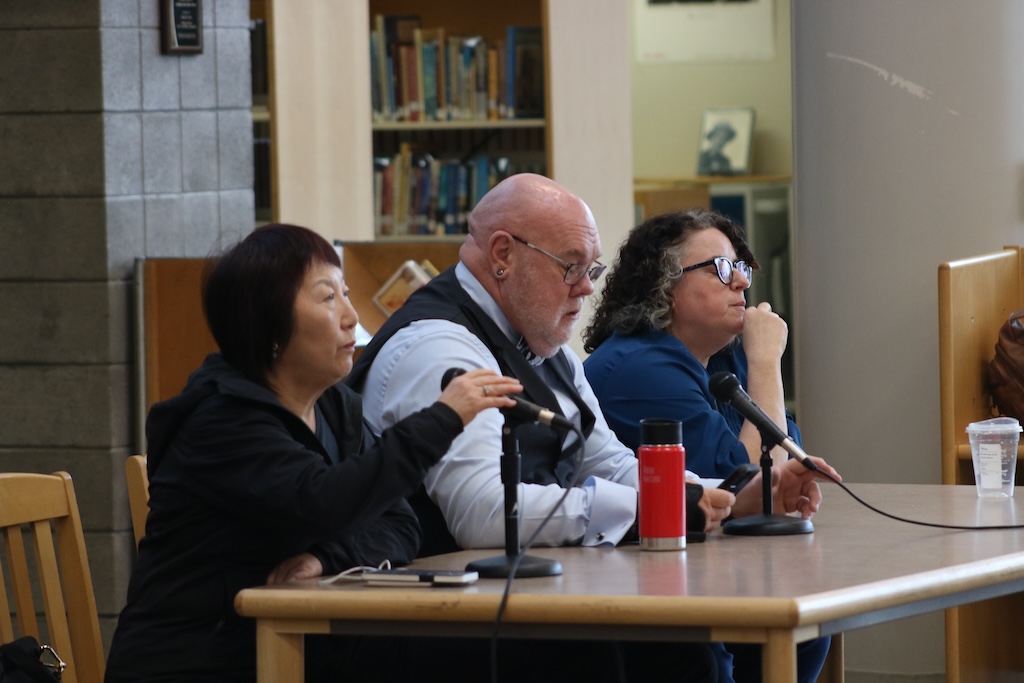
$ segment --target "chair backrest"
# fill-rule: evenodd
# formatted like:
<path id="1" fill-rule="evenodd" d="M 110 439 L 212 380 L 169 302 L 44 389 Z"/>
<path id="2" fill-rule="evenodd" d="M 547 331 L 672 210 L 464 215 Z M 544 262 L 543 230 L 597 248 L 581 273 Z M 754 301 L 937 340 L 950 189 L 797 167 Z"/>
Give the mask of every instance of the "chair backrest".
<path id="1" fill-rule="evenodd" d="M 40 642 L 49 644 L 67 664 L 63 677 L 64 683 L 103 683 L 105 663 L 95 600 L 78 505 L 70 475 L 63 471 L 50 475 L 30 473 L 0 473 L 0 532 L 3 536 L 5 553 L 0 560 L 0 643 L 25 635 L 35 636 Z M 9 598 L 5 582 L 10 585 L 14 599 Z M 44 630 L 40 630 L 40 612 L 43 617 Z"/>
<path id="2" fill-rule="evenodd" d="M 137 548 L 145 532 L 145 527 L 149 509 L 149 485 L 146 455 L 133 455 L 126 458 L 125 469 L 131 518 Z"/>
<path id="3" fill-rule="evenodd" d="M 985 381 L 987 366 L 992 358 L 1000 327 L 1013 311 L 1024 308 L 1024 247 L 1010 246 L 999 252 L 940 264 L 938 271 L 939 311 L 939 348 L 942 478 L 944 484 L 968 484 L 974 481 L 970 447 L 965 430 L 969 423 L 992 417 L 992 400 Z"/>

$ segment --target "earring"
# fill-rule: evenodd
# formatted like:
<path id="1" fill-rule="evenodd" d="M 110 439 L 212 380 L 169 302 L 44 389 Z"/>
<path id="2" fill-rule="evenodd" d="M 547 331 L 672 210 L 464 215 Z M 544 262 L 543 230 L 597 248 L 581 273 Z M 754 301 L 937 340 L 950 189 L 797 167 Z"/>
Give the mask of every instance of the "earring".
<path id="1" fill-rule="evenodd" d="M 272 353 L 272 359 L 276 359 L 278 355 L 279 345 L 275 342 L 273 342 L 271 347 Z"/>
<path id="2" fill-rule="evenodd" d="M 504 274 L 505 273 L 504 269 L 499 269 L 495 272 L 498 277 L 502 277 Z"/>

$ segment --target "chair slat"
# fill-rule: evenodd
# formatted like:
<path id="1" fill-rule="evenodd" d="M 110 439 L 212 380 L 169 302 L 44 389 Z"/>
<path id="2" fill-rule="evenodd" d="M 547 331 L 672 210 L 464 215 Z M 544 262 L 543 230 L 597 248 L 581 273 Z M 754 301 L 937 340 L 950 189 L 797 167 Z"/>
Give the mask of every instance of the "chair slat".
<path id="1" fill-rule="evenodd" d="M 102 683 L 105 665 L 95 600 L 77 501 L 70 475 L 61 472 L 51 475 L 24 473 L 0 473 L 0 531 L 3 535 L 6 553 L 0 568 L 0 580 L 6 577 L 11 587 L 12 595 L 9 601 L 5 590 L 0 592 L 0 639 L 7 641 L 23 635 L 31 635 L 52 646 L 67 664 L 62 680 L 66 683 Z M 25 549 L 30 543 L 34 551 L 30 560 Z M 42 604 L 38 608 L 33 590 L 37 591 Z M 17 620 L 9 618 L 12 606 Z M 25 539 L 26 531 L 31 533 L 31 539 Z"/>
<path id="2" fill-rule="evenodd" d="M 32 635 L 38 639 L 40 635 L 32 589 L 28 560 L 21 527 L 18 525 L 4 528 L 5 544 L 8 566 L 13 593 L 19 631 L 23 635 Z"/>

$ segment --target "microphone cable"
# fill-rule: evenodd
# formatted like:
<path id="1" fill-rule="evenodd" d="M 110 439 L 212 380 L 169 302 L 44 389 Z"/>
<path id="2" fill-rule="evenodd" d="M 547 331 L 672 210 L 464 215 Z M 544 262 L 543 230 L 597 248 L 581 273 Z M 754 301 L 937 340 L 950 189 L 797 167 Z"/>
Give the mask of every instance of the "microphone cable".
<path id="1" fill-rule="evenodd" d="M 730 405 L 746 420 L 753 424 L 761 434 L 762 442 L 781 446 L 790 453 L 790 457 L 798 459 L 804 466 L 837 484 L 855 500 L 876 513 L 895 520 L 916 525 L 957 530 L 1007 530 L 1024 528 L 1024 525 L 998 525 L 976 526 L 945 524 L 910 519 L 886 512 L 868 503 L 837 479 L 819 468 L 815 464 L 799 445 L 795 444 L 790 438 L 747 394 L 736 375 L 727 371 L 720 371 L 711 376 L 708 381 L 708 388 L 718 401 Z"/>
<path id="2" fill-rule="evenodd" d="M 570 491 L 575 487 L 579 472 L 582 469 L 585 451 L 585 440 L 581 429 L 573 425 L 573 431 L 577 437 L 577 452 L 574 470 L 562 494 L 526 542 L 522 545 L 511 566 L 505 585 L 492 629 L 490 648 L 490 677 L 491 683 L 497 683 L 497 648 L 499 631 L 502 619 L 510 594 L 511 587 L 517 570 L 523 558 L 536 540 L 541 532 L 564 503 Z M 520 520 L 523 506 L 520 505 Z"/>
<path id="3" fill-rule="evenodd" d="M 1011 524 L 976 526 L 948 524 L 916 520 L 889 513 L 869 503 L 852 491 L 849 487 L 820 468 L 816 471 L 822 476 L 836 484 L 863 506 L 878 514 L 897 521 L 922 526 L 937 528 L 957 530 L 1010 530 L 1024 528 L 1023 524 Z"/>

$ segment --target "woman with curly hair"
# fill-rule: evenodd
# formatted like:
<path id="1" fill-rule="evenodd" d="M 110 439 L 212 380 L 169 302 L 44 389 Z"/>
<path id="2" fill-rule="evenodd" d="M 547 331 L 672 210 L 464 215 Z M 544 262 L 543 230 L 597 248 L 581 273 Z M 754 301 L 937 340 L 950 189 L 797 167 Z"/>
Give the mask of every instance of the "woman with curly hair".
<path id="1" fill-rule="evenodd" d="M 760 461 L 761 439 L 758 430 L 727 405 L 718 404 L 707 386 L 711 374 L 725 370 L 734 373 L 753 400 L 799 444 L 800 432 L 785 411 L 781 364 L 788 337 L 787 323 L 766 302 L 748 307 L 744 294 L 758 265 L 745 240 L 741 227 L 714 211 L 693 210 L 656 216 L 633 228 L 618 252 L 598 300 L 595 316 L 584 334 L 585 349 L 591 354 L 583 366 L 608 422 L 621 441 L 636 449 L 640 444 L 639 420 L 652 416 L 681 420 L 687 468 L 702 477 L 723 478 L 741 463 Z M 760 654 L 758 646 L 727 644 L 720 656 L 719 673 L 732 671 L 732 680 L 741 682 L 760 681 Z M 798 680 L 815 681 L 828 651 L 828 637 L 802 643 L 798 651 Z M 784 463 L 785 451 L 772 456 Z"/>
<path id="2" fill-rule="evenodd" d="M 756 403 L 799 443 L 799 431 L 785 413 L 781 364 L 788 337 L 787 323 L 766 302 L 748 307 L 744 294 L 758 265 L 743 237 L 742 229 L 726 217 L 713 211 L 695 210 L 655 216 L 633 229 L 621 247 L 584 338 L 585 348 L 592 354 L 585 363 L 587 377 L 596 392 L 606 418 L 621 440 L 635 449 L 639 444 L 639 420 L 648 417 L 669 417 L 682 420 L 688 468 L 703 477 L 723 478 L 741 463 L 760 461 L 760 433 L 729 406 L 719 405 L 708 388 L 708 377 L 721 370 L 733 372 Z M 786 459 L 780 448 L 776 458 Z"/>

